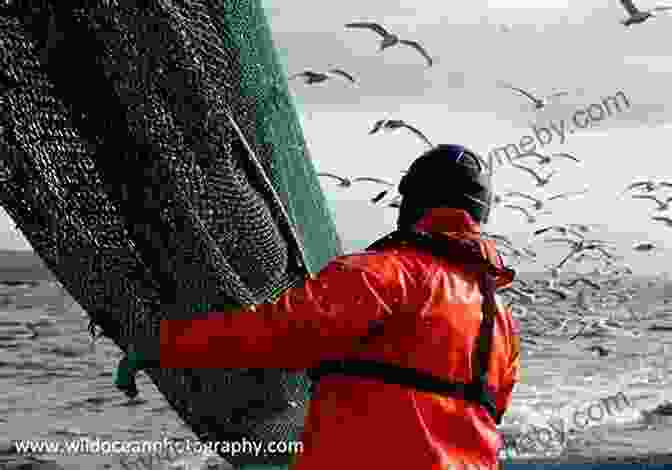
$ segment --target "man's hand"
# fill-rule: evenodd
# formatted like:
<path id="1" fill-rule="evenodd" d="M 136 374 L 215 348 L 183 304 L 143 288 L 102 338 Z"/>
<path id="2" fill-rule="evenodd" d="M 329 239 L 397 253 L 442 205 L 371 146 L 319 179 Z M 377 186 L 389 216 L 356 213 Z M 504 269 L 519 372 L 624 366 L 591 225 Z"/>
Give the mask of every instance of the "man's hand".
<path id="1" fill-rule="evenodd" d="M 135 376 L 138 371 L 131 364 L 128 357 L 124 357 L 120 362 L 117 368 L 115 375 L 114 383 L 117 388 L 125 393 L 130 398 L 135 398 L 139 393 L 135 380 Z"/>
<path id="2" fill-rule="evenodd" d="M 140 370 L 151 368 L 156 368 L 160 367 L 160 363 L 157 350 L 155 358 L 153 354 L 148 352 L 144 353 L 136 350 L 131 346 L 127 355 L 122 359 L 117 367 L 114 383 L 117 388 L 125 393 L 130 398 L 135 398 L 139 393 L 135 380 L 135 377 Z"/>

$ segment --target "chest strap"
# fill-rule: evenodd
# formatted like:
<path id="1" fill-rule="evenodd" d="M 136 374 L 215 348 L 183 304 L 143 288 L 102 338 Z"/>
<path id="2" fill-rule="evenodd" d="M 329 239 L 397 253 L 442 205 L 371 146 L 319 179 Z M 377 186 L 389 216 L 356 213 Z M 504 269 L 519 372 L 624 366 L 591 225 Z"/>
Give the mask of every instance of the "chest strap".
<path id="1" fill-rule="evenodd" d="M 472 356 L 473 372 L 472 381 L 468 383 L 447 380 L 419 370 L 374 361 L 350 360 L 323 361 L 316 367 L 308 370 L 308 375 L 315 386 L 322 376 L 333 374 L 377 379 L 385 383 L 396 384 L 453 398 L 463 399 L 483 406 L 499 425 L 503 414 L 497 411 L 494 394 L 487 381 L 495 319 L 497 308 L 495 297 L 496 286 L 492 265 L 483 258 L 478 240 L 454 239 L 442 236 L 415 232 L 394 232 L 370 246 L 369 249 L 378 249 L 391 244 L 412 244 L 418 248 L 428 250 L 433 254 L 463 264 L 467 270 L 476 269 L 479 274 L 479 285 L 483 299 L 482 306 L 482 318 L 475 349 Z"/>
<path id="2" fill-rule="evenodd" d="M 355 360 L 336 360 L 332 361 L 322 361 L 318 367 L 309 370 L 309 376 L 315 384 L 323 375 L 341 375 L 375 379 L 385 383 L 400 385 L 424 392 L 429 392 L 452 398 L 458 398 L 482 405 L 496 421 L 498 414 L 493 395 L 484 387 L 477 383 L 465 383 L 448 381 L 419 370 L 375 361 Z"/>

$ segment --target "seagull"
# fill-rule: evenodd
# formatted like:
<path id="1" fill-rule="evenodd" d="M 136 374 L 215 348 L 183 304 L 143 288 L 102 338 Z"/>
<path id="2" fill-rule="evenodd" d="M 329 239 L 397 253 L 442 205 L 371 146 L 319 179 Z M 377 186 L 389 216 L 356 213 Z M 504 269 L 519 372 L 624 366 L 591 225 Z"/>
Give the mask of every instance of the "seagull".
<path id="1" fill-rule="evenodd" d="M 433 147 L 433 145 L 425 135 L 415 127 L 408 124 L 402 120 L 392 120 L 382 119 L 384 120 L 379 120 L 375 123 L 373 128 L 369 132 L 369 136 L 376 133 L 383 129 L 386 130 L 393 130 L 402 128 L 406 128 L 420 138 L 431 147 Z"/>
<path id="2" fill-rule="evenodd" d="M 330 173 L 323 172 L 316 175 L 319 177 L 328 177 L 333 178 L 339 181 L 339 186 L 344 187 L 350 187 L 352 184 L 352 180 Z"/>
<path id="3" fill-rule="evenodd" d="M 570 234 L 574 235 L 580 238 L 584 238 L 583 234 L 572 229 L 571 226 L 563 226 L 558 225 L 554 226 L 551 226 L 536 230 L 533 232 L 533 236 L 538 236 L 550 231 L 556 231 L 562 235 L 566 236 Z"/>
<path id="4" fill-rule="evenodd" d="M 606 269 L 610 267 L 612 262 L 603 258 L 596 256 L 592 255 L 589 253 L 582 253 L 574 259 L 576 262 L 580 262 L 586 260 L 603 262 L 604 265 L 602 269 L 595 267 L 590 274 L 593 276 L 601 276 L 607 273 Z"/>
<path id="5" fill-rule="evenodd" d="M 576 286 L 580 282 L 585 284 L 590 287 L 596 290 L 601 290 L 601 286 L 593 281 L 585 277 L 580 277 L 570 281 L 561 283 L 559 284 L 561 285 L 568 288 Z"/>
<path id="6" fill-rule="evenodd" d="M 647 242 L 643 242 L 645 243 L 641 243 L 634 245 L 633 250 L 641 252 L 648 252 L 653 250 L 657 248 L 655 244 Z"/>
<path id="7" fill-rule="evenodd" d="M 639 24 L 644 22 L 655 16 L 653 12 L 671 10 L 672 6 L 664 6 L 656 7 L 650 10 L 639 10 L 634 4 L 632 0 L 620 0 L 622 5 L 625 9 L 629 16 L 627 19 L 620 21 L 624 26 L 628 27 L 634 24 Z"/>
<path id="8" fill-rule="evenodd" d="M 587 240 L 583 239 L 578 241 L 567 238 L 563 239 L 554 239 L 544 240 L 549 242 L 558 241 L 569 242 L 572 248 L 570 252 L 563 260 L 558 263 L 557 268 L 561 268 L 567 261 L 579 253 L 586 251 L 596 251 L 609 258 L 613 258 L 613 255 L 607 251 L 607 247 L 603 244 L 608 242 L 597 240 Z"/>
<path id="9" fill-rule="evenodd" d="M 539 187 L 543 187 L 549 183 L 551 178 L 558 172 L 552 171 L 551 173 L 544 177 L 541 176 L 531 169 L 522 165 L 512 164 L 512 166 L 526 172 L 534 177 L 536 181 L 536 185 Z"/>
<path id="10" fill-rule="evenodd" d="M 665 225 L 672 228 L 672 218 L 667 217 L 655 216 L 657 217 L 652 217 L 652 220 L 661 222 L 665 223 Z"/>
<path id="11" fill-rule="evenodd" d="M 392 201 L 388 203 L 388 207 L 397 208 L 397 209 L 400 208 L 401 204 L 401 199 L 402 199 L 400 195 L 397 195 Z"/>
<path id="12" fill-rule="evenodd" d="M 387 190 L 383 190 L 385 191 L 382 191 L 371 199 L 371 203 L 375 204 L 379 202 L 387 195 L 389 191 Z"/>
<path id="13" fill-rule="evenodd" d="M 574 224 L 569 224 L 570 227 L 573 227 L 583 233 L 587 233 L 592 229 L 590 228 L 595 228 L 599 226 L 595 224 L 582 224 L 572 223 Z"/>
<path id="14" fill-rule="evenodd" d="M 522 212 L 526 217 L 527 222 L 531 224 L 535 223 L 536 222 L 536 218 L 531 214 L 523 207 L 515 205 L 506 204 L 506 205 L 502 206 L 504 207 Z"/>
<path id="15" fill-rule="evenodd" d="M 569 197 L 582 195 L 586 194 L 589 190 L 584 190 L 582 191 L 563 193 L 549 197 L 546 201 L 550 201 L 558 199 L 564 199 Z"/>
<path id="16" fill-rule="evenodd" d="M 310 70 L 306 70 L 306 71 L 294 74 L 288 78 L 291 80 L 298 78 L 303 78 L 305 84 L 312 84 L 321 83 L 333 77 L 326 73 L 316 72 Z M 329 73 L 343 77 L 355 85 L 356 81 L 353 76 L 341 69 L 334 69 L 330 69 Z"/>
<path id="17" fill-rule="evenodd" d="M 350 74 L 342 69 L 335 68 L 329 70 L 330 73 L 336 75 L 343 77 L 348 80 L 352 83 L 354 84 L 356 83 L 356 79 Z"/>
<path id="18" fill-rule="evenodd" d="M 569 234 L 575 235 L 580 238 L 584 238 L 584 234 L 589 232 L 594 225 L 583 224 L 579 224 L 573 223 L 574 224 L 561 225 L 557 225 L 551 226 L 536 230 L 533 235 L 537 236 L 549 231 L 556 231 L 561 234 L 565 236 Z"/>
<path id="19" fill-rule="evenodd" d="M 371 177 L 357 177 L 352 180 L 353 184 L 355 182 L 363 181 L 374 182 L 382 184 L 389 187 L 394 187 L 395 185 L 389 182 L 379 178 Z"/>
<path id="20" fill-rule="evenodd" d="M 533 207 L 537 210 L 541 210 L 543 207 L 544 202 L 539 199 L 524 193 L 513 191 L 515 192 L 509 192 L 504 195 L 504 196 L 509 197 L 521 197 L 529 200 L 534 202 L 534 203 Z"/>
<path id="21" fill-rule="evenodd" d="M 546 243 L 559 243 L 557 242 L 567 243 L 571 245 L 569 246 L 576 247 L 578 243 L 580 243 L 581 242 L 568 238 L 549 238 L 542 240 Z"/>
<path id="22" fill-rule="evenodd" d="M 672 197 L 668 197 L 665 201 L 662 201 L 656 197 L 651 195 L 633 195 L 632 198 L 635 199 L 648 199 L 656 202 L 658 206 L 656 210 L 660 211 L 664 211 L 669 209 L 672 201 Z"/>
<path id="23" fill-rule="evenodd" d="M 407 40 L 401 40 L 398 36 L 387 31 L 384 27 L 377 23 L 369 22 L 353 22 L 345 25 L 346 28 L 358 28 L 369 29 L 382 36 L 379 51 L 381 52 L 390 47 L 398 45 L 405 45 L 413 48 L 422 55 L 427 62 L 430 68 L 433 64 L 433 60 L 419 42 Z"/>
<path id="24" fill-rule="evenodd" d="M 544 108 L 548 103 L 551 98 L 568 95 L 568 92 L 557 92 L 552 94 L 545 98 L 539 98 L 535 96 L 529 92 L 520 88 L 515 87 L 505 84 L 504 86 L 510 89 L 518 92 L 528 98 L 534 105 L 535 109 L 540 110 Z"/>
<path id="25" fill-rule="evenodd" d="M 309 84 L 314 84 L 323 82 L 329 79 L 331 77 L 327 74 L 306 70 L 308 71 L 301 72 L 293 75 L 288 78 L 291 80 L 297 78 L 304 78 L 304 83 Z"/>
<path id="26" fill-rule="evenodd" d="M 574 156 L 568 153 L 555 153 L 549 156 L 541 154 L 537 152 L 527 152 L 517 156 L 513 158 L 515 160 L 523 158 L 527 158 L 532 157 L 537 158 L 537 163 L 541 165 L 546 165 L 551 163 L 554 158 L 563 158 L 570 159 L 578 163 L 581 161 Z"/>
<path id="27" fill-rule="evenodd" d="M 578 163 L 582 162 L 577 158 L 571 154 L 564 152 L 560 152 L 562 153 L 558 153 L 552 154 L 552 157 L 559 158 L 564 158 L 572 160 Z"/>
<path id="28" fill-rule="evenodd" d="M 656 190 L 658 185 L 655 181 L 648 181 L 638 182 L 630 184 L 624 191 L 624 193 L 633 189 L 639 188 L 643 191 L 648 192 L 652 192 Z"/>

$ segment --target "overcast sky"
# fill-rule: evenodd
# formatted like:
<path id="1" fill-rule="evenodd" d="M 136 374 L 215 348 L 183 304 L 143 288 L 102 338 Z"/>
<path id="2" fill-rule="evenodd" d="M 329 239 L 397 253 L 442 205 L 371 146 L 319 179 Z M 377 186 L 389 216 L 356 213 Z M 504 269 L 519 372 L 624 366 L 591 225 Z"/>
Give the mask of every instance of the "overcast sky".
<path id="1" fill-rule="evenodd" d="M 276 44 L 289 74 L 307 69 L 323 71 L 335 66 L 346 70 L 358 78 L 358 87 L 339 80 L 308 86 L 296 80 L 290 83 L 316 168 L 349 176 L 368 175 L 398 180 L 401 171 L 427 147 L 410 133 L 400 131 L 371 136 L 367 133 L 376 119 L 401 118 L 418 127 L 435 143 L 462 143 L 485 155 L 492 150 L 533 134 L 530 128 L 570 122 L 575 112 L 590 108 L 597 120 L 604 100 L 619 93 L 629 101 L 586 128 L 565 135 L 564 143 L 555 132 L 551 144 L 535 147 L 543 153 L 568 152 L 584 161 L 580 166 L 566 160 L 553 166 L 559 172 L 545 189 L 535 188 L 532 177 L 512 168 L 498 168 L 494 176 L 498 193 L 512 190 L 547 196 L 587 188 L 591 191 L 583 198 L 555 203 L 552 215 L 542 216 L 538 225 L 527 225 L 519 213 L 498 207 L 487 230 L 525 238 L 529 231 L 546 223 L 589 222 L 604 224 L 602 235 L 621 244 L 633 268 L 650 273 L 670 268 L 670 251 L 638 256 L 627 249 L 636 241 L 652 241 L 672 247 L 672 228 L 650 221 L 656 204 L 617 196 L 634 179 L 672 179 L 672 163 L 667 153 L 672 134 L 672 97 L 667 88 L 672 81 L 672 55 L 668 52 L 672 14 L 627 29 L 619 23 L 626 15 L 617 0 L 559 0 L 439 2 L 432 0 L 381 0 L 326 2 L 275 0 L 266 2 Z M 333 208 L 336 221 L 349 250 L 362 248 L 375 237 L 393 229 L 397 210 L 372 207 L 367 200 L 380 189 L 374 184 L 341 190 L 330 180 L 321 181 Z M 399 47 L 378 53 L 378 35 L 368 30 L 345 30 L 344 24 L 351 21 L 377 21 L 402 37 L 420 41 L 436 61 L 429 69 L 415 50 Z M 503 81 L 545 96 L 557 90 L 570 92 L 570 96 L 556 98 L 545 110 L 536 113 L 526 99 L 498 85 Z M 29 247 L 4 215 L 0 221 L 0 247 L 16 249 Z M 560 258 L 563 252 L 554 250 L 545 259 L 548 263 Z M 654 7 L 656 2 L 640 1 L 640 8 Z"/>

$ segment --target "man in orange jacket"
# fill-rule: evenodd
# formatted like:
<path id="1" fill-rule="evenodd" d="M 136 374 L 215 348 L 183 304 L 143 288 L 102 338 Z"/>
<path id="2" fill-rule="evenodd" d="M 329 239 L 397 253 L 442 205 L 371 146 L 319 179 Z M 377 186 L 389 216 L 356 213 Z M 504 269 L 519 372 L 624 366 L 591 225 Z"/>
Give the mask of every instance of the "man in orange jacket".
<path id="1" fill-rule="evenodd" d="M 417 158 L 398 186 L 402 199 L 398 221 L 399 230 L 375 243 L 366 251 L 334 259 L 315 278 L 306 280 L 303 286 L 290 289 L 272 304 L 259 305 L 253 310 L 209 314 L 206 319 L 161 321 L 160 367 L 181 368 L 258 368 L 309 369 L 317 384 L 312 397 L 302 438 L 303 450 L 294 463 L 293 470 L 450 469 L 468 464 L 495 469 L 502 441 L 495 426 L 510 403 L 513 386 L 519 379 L 519 332 L 510 312 L 496 300 L 494 290 L 512 284 L 514 271 L 504 268 L 493 242 L 480 239 L 480 224 L 487 220 L 492 199 L 489 174 L 481 158 L 460 145 L 440 145 Z"/>

